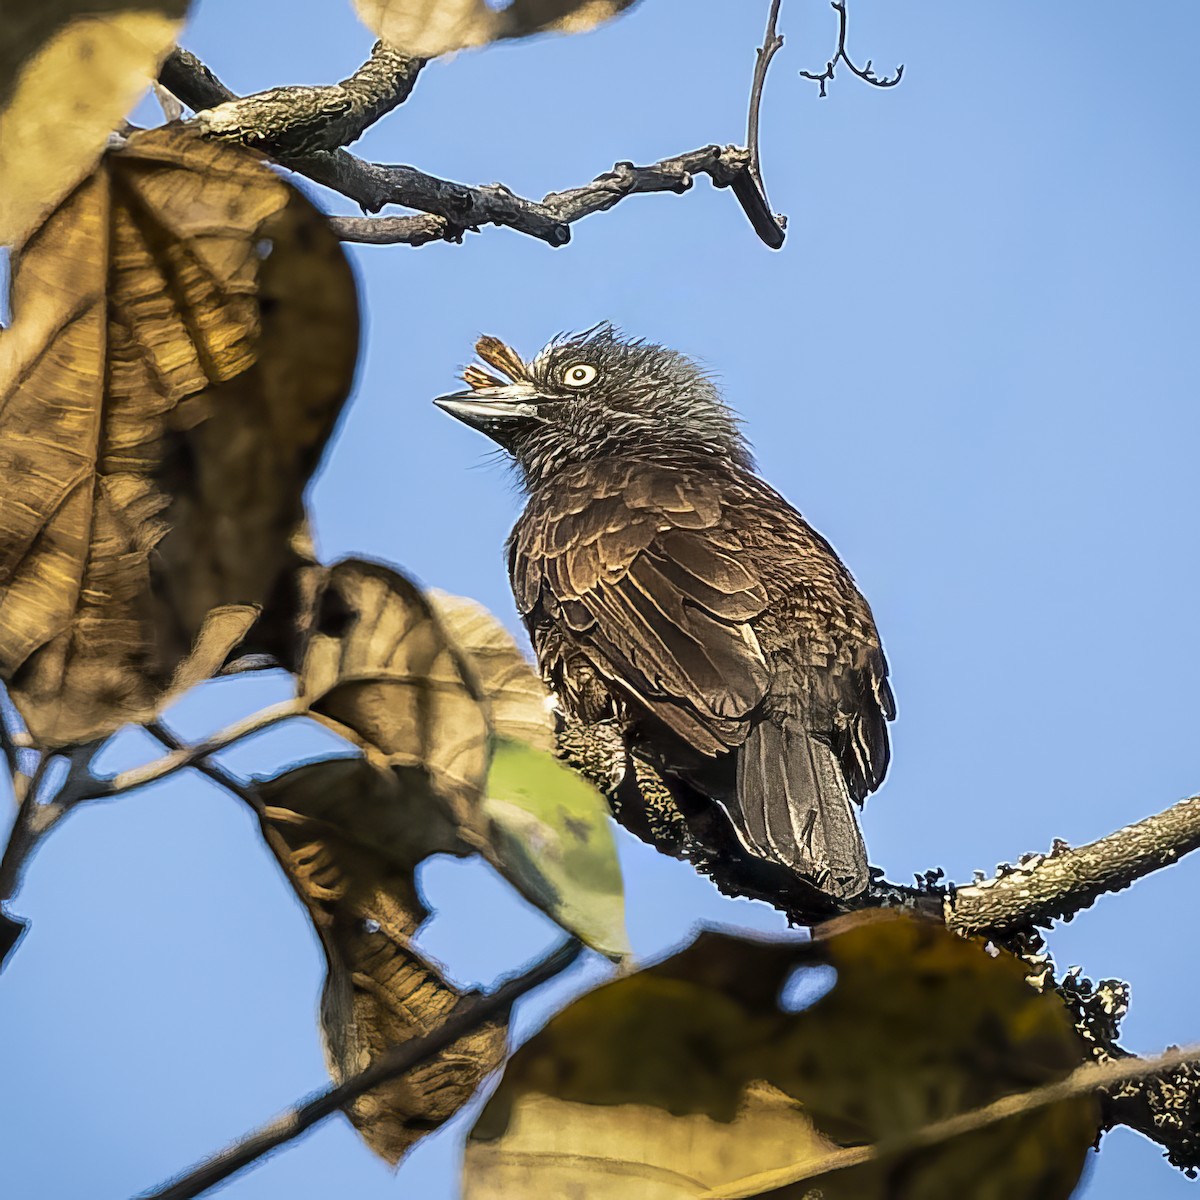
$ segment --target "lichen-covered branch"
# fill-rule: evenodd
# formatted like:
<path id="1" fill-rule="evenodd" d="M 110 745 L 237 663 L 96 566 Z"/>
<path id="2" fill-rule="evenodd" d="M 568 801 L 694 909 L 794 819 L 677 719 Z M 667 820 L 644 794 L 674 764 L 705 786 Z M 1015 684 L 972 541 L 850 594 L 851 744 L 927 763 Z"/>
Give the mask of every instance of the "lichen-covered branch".
<path id="1" fill-rule="evenodd" d="M 193 56 L 176 48 L 160 70 L 160 83 L 197 113 L 196 123 L 207 136 L 253 146 L 281 158 L 303 157 L 337 149 L 353 142 L 370 126 L 408 98 L 425 63 L 377 41 L 367 61 L 349 77 L 333 85 L 277 87 L 242 98 L 235 97 Z"/>
<path id="2" fill-rule="evenodd" d="M 1101 895 L 1123 889 L 1141 877 L 1170 864 L 1200 846 L 1200 795 L 1074 850 L 1060 843 L 1047 854 L 1030 856 L 991 879 L 954 889 L 946 900 L 946 921 L 951 927 L 965 932 L 981 931 L 1001 935 L 1030 925 L 1045 924 L 1087 908 Z"/>
<path id="3" fill-rule="evenodd" d="M 774 249 L 783 244 L 782 226 L 770 210 L 750 170 L 750 152 L 743 147 L 709 145 L 642 168 L 622 162 L 587 185 L 548 195 L 541 202 L 521 197 L 500 183 L 474 187 L 434 177 L 406 164 L 372 164 L 340 148 L 346 128 L 360 130 L 381 112 L 403 100 L 398 84 L 388 91 L 389 73 L 381 65 L 365 90 L 376 106 L 356 102 L 348 114 L 340 111 L 347 102 L 339 93 L 350 81 L 334 86 L 335 96 L 321 88 L 278 89 L 239 101 L 195 55 L 176 49 L 160 70 L 160 82 L 197 114 L 197 123 L 215 136 L 243 141 L 276 158 L 281 164 L 355 201 L 367 213 L 377 213 L 390 203 L 417 210 L 422 217 L 334 218 L 334 229 L 346 240 L 373 244 L 400 243 L 419 245 L 436 240 L 461 241 L 464 234 L 488 225 L 504 226 L 558 247 L 571 240 L 570 224 L 635 194 L 688 191 L 695 175 L 707 175 L 717 187 L 731 187 L 759 236 Z M 411 79 L 394 63 L 390 82 L 405 78 L 410 91 L 421 61 L 412 59 Z M 337 131 L 323 139 L 316 130 L 327 107 Z M 290 96 L 296 96 L 298 116 L 289 115 Z M 274 141 L 271 130 L 283 130 L 282 141 Z M 215 123 L 209 110 L 224 114 Z"/>
<path id="4" fill-rule="evenodd" d="M 1200 1067 L 1193 1061 L 1165 1067 L 1135 1079 L 1124 1079 L 1101 1090 L 1103 1129 L 1127 1126 L 1163 1147 L 1167 1160 L 1192 1177 L 1200 1171 Z M 1055 982 L 1053 964 L 1048 953 L 1021 956 L 1039 960 L 1041 988 L 1053 987 L 1070 1012 L 1078 1032 L 1096 1063 L 1126 1063 L 1135 1057 L 1118 1043 L 1120 1022 L 1128 1010 L 1130 989 L 1123 981 L 1108 979 L 1093 983 L 1073 967 Z"/>

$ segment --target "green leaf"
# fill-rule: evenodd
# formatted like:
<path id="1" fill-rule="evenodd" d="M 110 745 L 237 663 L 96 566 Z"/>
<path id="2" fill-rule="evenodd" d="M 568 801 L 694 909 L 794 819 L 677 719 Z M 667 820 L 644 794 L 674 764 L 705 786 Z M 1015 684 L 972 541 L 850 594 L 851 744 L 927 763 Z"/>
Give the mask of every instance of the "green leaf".
<path id="1" fill-rule="evenodd" d="M 600 792 L 548 753 L 518 741 L 498 736 L 494 742 L 484 810 L 493 823 L 491 841 L 497 868 L 536 905 L 591 947 L 615 959 L 630 953 L 624 919 L 623 886 L 607 805 Z"/>

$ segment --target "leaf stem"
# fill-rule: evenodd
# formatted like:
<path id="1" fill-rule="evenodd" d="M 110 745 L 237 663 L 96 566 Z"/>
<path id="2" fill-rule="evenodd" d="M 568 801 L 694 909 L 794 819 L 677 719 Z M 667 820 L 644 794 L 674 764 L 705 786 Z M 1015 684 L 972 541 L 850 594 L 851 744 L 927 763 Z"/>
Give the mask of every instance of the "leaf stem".
<path id="1" fill-rule="evenodd" d="M 373 1088 L 401 1075 L 431 1058 L 489 1020 L 504 1016 L 518 998 L 562 972 L 575 961 L 583 948 L 580 943 L 571 938 L 520 975 L 511 978 L 489 996 L 465 996 L 445 1022 L 432 1032 L 391 1048 L 366 1069 L 342 1083 L 313 1094 L 273 1120 L 185 1174 L 155 1190 L 143 1194 L 143 1200 L 191 1200 L 318 1123 Z"/>

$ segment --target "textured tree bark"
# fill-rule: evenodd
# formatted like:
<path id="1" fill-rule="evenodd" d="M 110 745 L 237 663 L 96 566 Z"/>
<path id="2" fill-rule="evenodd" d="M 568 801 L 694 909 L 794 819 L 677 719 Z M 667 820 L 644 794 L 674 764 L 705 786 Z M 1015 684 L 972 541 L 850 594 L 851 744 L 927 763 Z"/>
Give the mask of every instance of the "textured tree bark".
<path id="1" fill-rule="evenodd" d="M 376 42 L 367 61 L 346 79 L 331 85 L 278 87 L 243 98 L 235 97 L 196 57 L 177 47 L 162 65 L 159 78 L 161 84 L 197 113 L 196 124 L 209 136 L 261 148 L 280 158 L 296 158 L 335 150 L 355 141 L 368 127 L 408 99 L 425 62 Z"/>
<path id="2" fill-rule="evenodd" d="M 1018 864 L 985 881 L 955 889 L 946 899 L 946 921 L 949 926 L 964 932 L 985 931 L 999 935 L 1070 916 L 1090 906 L 1101 895 L 1123 889 L 1142 876 L 1169 865 L 1200 846 L 1200 795 L 1180 802 L 1166 810 L 1074 850 L 1059 842 L 1048 854 L 1027 856 Z"/>
<path id="3" fill-rule="evenodd" d="M 584 186 L 550 194 L 539 202 L 519 196 L 500 183 L 474 187 L 436 178 L 408 165 L 381 165 L 360 159 L 341 148 L 410 95 L 423 63 L 377 43 L 367 64 L 338 85 L 277 88 L 239 99 L 202 63 L 187 51 L 176 49 L 162 65 L 159 82 L 197 114 L 195 121 L 210 136 L 249 145 L 275 158 L 281 164 L 356 201 L 366 213 L 376 213 L 390 203 L 416 209 L 425 216 L 333 217 L 333 228 L 345 240 L 373 244 L 422 244 L 435 240 L 461 241 L 465 233 L 489 225 L 505 226 L 558 247 L 571 240 L 570 225 L 588 215 L 607 210 L 629 195 L 690 190 L 695 175 L 707 175 L 718 188 L 730 187 L 760 237 L 773 248 L 783 245 L 783 223 L 772 214 L 752 174 L 750 150 L 741 147 L 709 145 L 641 168 L 623 161 Z"/>

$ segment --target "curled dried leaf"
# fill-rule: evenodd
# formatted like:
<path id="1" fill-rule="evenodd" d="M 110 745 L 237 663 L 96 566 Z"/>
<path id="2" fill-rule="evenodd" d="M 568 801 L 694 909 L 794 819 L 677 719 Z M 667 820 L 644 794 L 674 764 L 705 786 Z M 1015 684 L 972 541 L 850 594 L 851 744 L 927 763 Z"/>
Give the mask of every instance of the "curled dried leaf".
<path id="1" fill-rule="evenodd" d="M 489 730 L 482 693 L 419 588 L 385 565 L 348 559 L 331 567 L 327 575 L 302 663 L 301 683 L 313 714 L 360 746 L 373 763 L 397 770 L 413 795 L 423 795 L 430 806 L 439 807 L 468 844 L 479 850 L 487 844 L 487 820 L 481 809 L 489 759 Z"/>
<path id="2" fill-rule="evenodd" d="M 306 563 L 302 495 L 351 385 L 359 340 L 355 284 L 347 261 L 321 215 L 299 193 L 244 150 L 205 143 L 181 128 L 138 134 L 73 191 L 19 249 L 13 283 L 14 324 L 0 339 L 0 672 L 33 737 L 46 747 L 90 740 L 154 713 L 184 659 L 194 653 L 189 678 L 213 650 L 193 648 L 212 611 L 231 605 L 266 610 L 245 648 L 288 660 Z"/>
<path id="3" fill-rule="evenodd" d="M 555 747 L 552 701 L 538 675 L 502 624 L 480 604 L 467 598 L 454 596 L 434 590 L 426 594 L 440 623 L 460 651 L 465 663 L 476 679 L 479 691 L 486 699 L 493 734 L 523 742 L 539 750 L 553 751 Z"/>
<path id="4" fill-rule="evenodd" d="M 395 817 L 406 810 L 398 777 L 357 757 L 309 764 L 259 785 L 265 804 L 262 822 L 267 840 L 312 919 L 325 951 L 327 970 L 321 1005 L 321 1023 L 330 1070 L 335 1083 L 359 1072 L 392 1047 L 438 1028 L 465 995 L 445 978 L 439 965 L 419 952 L 412 941 L 425 914 L 413 881 L 419 836 L 406 837 Z M 506 1025 L 492 1022 L 474 1030 L 424 1064 L 356 1099 L 346 1113 L 372 1150 L 394 1165 L 417 1140 L 453 1116 L 504 1057 Z"/>

